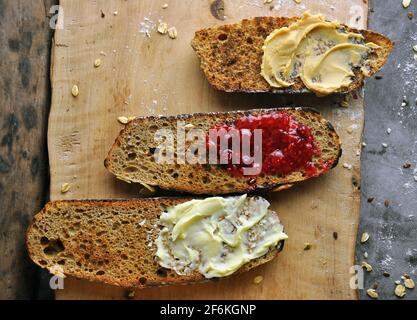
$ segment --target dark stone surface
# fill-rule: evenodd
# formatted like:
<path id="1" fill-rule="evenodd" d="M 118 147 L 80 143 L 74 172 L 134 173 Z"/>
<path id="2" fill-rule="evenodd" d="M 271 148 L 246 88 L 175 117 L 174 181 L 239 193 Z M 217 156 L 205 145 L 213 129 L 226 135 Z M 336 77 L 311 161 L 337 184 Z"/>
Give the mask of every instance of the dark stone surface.
<path id="1" fill-rule="evenodd" d="M 48 163 L 46 137 L 50 98 L 49 70 L 50 60 L 50 51 L 52 31 L 49 26 L 49 19 L 46 15 L 51 5 L 58 0 L 0 0 L 0 83 L 0 221 L 0 299 L 54 298 L 51 290 L 37 290 L 42 286 L 48 285 L 48 281 L 37 282 L 44 273 L 30 261 L 25 246 L 25 232 L 34 214 L 42 208 L 48 196 Z"/>
<path id="2" fill-rule="evenodd" d="M 365 274 L 364 290 L 360 290 L 360 297 L 367 300 L 366 290 L 377 283 L 380 299 L 398 299 L 394 294 L 395 280 L 400 280 L 405 272 L 417 281 L 417 181 L 413 180 L 417 173 L 416 167 L 417 163 L 417 62 L 414 58 L 413 46 L 417 44 L 417 4 L 415 0 L 407 10 L 403 8 L 400 1 L 390 1 L 375 0 L 370 3 L 369 29 L 385 34 L 393 40 L 396 45 L 388 62 L 379 74 L 383 79 L 374 78 L 367 81 L 365 92 L 365 121 L 364 140 L 367 144 L 362 153 L 362 200 L 361 216 L 356 257 L 358 264 L 365 260 L 373 266 L 373 271 Z M 417 299 L 417 289 L 408 290 L 404 299 Z M 364 244 L 359 243 L 362 232 L 369 232 L 370 240 Z M 411 164 L 410 168 L 402 167 L 407 161 Z M 408 12 L 413 12 L 414 19 L 408 17 Z M 388 272 L 390 277 L 383 276 L 383 272 Z M 391 134 L 386 133 L 388 128 L 392 128 Z M 387 143 L 388 147 L 384 148 L 381 143 Z M 401 106 L 405 98 L 407 105 Z M 366 251 L 368 258 L 364 257 Z M 373 201 L 367 200 L 373 197 Z"/>

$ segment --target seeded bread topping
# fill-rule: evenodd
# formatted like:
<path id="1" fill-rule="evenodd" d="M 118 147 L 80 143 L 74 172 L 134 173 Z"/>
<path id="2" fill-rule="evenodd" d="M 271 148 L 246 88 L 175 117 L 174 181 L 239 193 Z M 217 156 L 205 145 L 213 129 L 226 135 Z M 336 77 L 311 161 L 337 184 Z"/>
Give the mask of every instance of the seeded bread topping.
<path id="1" fill-rule="evenodd" d="M 276 213 L 268 209 L 270 205 L 265 199 L 258 197 L 248 197 L 244 195 L 239 197 L 214 197 L 201 200 L 194 200 L 183 203 L 169 209 L 161 215 L 160 220 L 163 227 L 156 241 L 157 247 L 156 255 L 161 266 L 173 270 L 180 275 L 187 275 L 197 270 L 207 278 L 220 277 L 231 275 L 245 264 L 268 253 L 271 248 L 276 246 L 282 240 L 287 239 Z"/>
<path id="2" fill-rule="evenodd" d="M 261 74 L 272 87 L 281 88 L 287 88 L 294 84 L 294 80 L 299 76 L 307 88 L 318 95 L 322 96 L 330 94 L 348 86 L 354 79 L 356 69 L 367 76 L 370 70 L 367 58 L 370 52 L 379 47 L 373 43 L 365 43 L 364 38 L 360 33 L 347 32 L 338 22 L 327 22 L 322 15 L 312 15 L 306 11 L 299 20 L 289 26 L 274 30 L 265 40 L 263 48 L 263 56 L 261 70 Z"/>

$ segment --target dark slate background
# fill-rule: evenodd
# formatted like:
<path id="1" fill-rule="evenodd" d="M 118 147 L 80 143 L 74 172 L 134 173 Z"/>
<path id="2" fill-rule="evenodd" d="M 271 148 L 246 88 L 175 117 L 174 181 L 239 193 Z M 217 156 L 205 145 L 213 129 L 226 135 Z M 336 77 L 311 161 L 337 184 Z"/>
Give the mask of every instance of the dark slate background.
<path id="1" fill-rule="evenodd" d="M 365 92 L 365 127 L 363 139 L 366 143 L 362 155 L 362 182 L 361 221 L 359 231 L 356 257 L 358 264 L 365 260 L 373 266 L 373 272 L 365 273 L 364 290 L 360 290 L 360 297 L 367 300 L 366 289 L 378 284 L 377 291 L 381 299 L 398 299 L 394 294 L 395 280 L 400 280 L 404 273 L 409 274 L 417 283 L 417 182 L 414 178 L 417 174 L 417 100 L 417 62 L 414 57 L 413 45 L 417 45 L 417 1 L 413 1 L 408 9 L 403 8 L 400 0 L 374 0 L 370 2 L 369 29 L 385 34 L 395 42 L 395 47 L 386 66 L 378 74 L 382 79 L 372 78 L 367 81 Z M 364 244 L 359 244 L 361 232 L 369 232 L 370 240 Z M 417 289 L 408 290 L 404 299 L 417 299 Z M 403 168 L 403 164 L 408 161 L 411 165 L 410 169 Z M 411 20 L 407 14 L 412 11 L 415 17 Z M 382 272 L 388 272 L 391 277 L 384 277 Z M 387 143 L 389 148 L 383 148 L 381 143 Z M 386 133 L 388 128 L 392 128 L 391 134 Z M 374 198 L 373 202 L 368 202 L 368 198 Z"/>

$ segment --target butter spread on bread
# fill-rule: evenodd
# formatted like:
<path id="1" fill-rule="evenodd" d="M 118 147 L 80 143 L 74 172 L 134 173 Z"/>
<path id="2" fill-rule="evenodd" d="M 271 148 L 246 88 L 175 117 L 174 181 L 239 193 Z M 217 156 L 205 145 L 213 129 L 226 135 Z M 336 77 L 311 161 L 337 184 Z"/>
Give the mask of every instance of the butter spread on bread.
<path id="1" fill-rule="evenodd" d="M 294 84 L 294 79 L 300 77 L 307 88 L 319 95 L 327 95 L 349 85 L 355 78 L 354 68 L 360 69 L 364 75 L 369 75 L 369 66 L 367 62 L 367 57 L 370 52 L 379 46 L 371 42 L 365 44 L 364 37 L 359 33 L 346 31 L 338 22 L 327 22 L 322 15 L 312 15 L 306 11 L 299 20 L 286 27 L 276 29 L 266 38 L 263 48 L 263 56 L 261 70 L 261 74 L 270 85 L 277 88 L 289 87 Z"/>
<path id="2" fill-rule="evenodd" d="M 261 197 L 251 198 L 243 195 L 241 196 L 225 198 L 221 197 L 213 197 L 200 200 L 193 200 L 179 204 L 174 207 L 170 208 L 161 215 L 160 220 L 163 227 L 156 241 L 158 262 L 162 267 L 175 270 L 178 275 L 187 275 L 197 270 L 207 278 L 220 277 L 231 275 L 247 263 L 268 253 L 271 247 L 276 247 L 281 240 L 287 239 L 287 235 L 283 232 L 283 228 L 276 214 L 269 209 L 270 203 Z"/>

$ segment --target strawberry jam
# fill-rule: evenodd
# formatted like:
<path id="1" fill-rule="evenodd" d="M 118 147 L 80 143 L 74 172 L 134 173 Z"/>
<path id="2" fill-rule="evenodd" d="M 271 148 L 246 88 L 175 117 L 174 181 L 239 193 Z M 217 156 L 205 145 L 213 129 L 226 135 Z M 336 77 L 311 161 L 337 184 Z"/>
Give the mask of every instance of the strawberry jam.
<path id="1" fill-rule="evenodd" d="M 207 144 L 208 152 L 212 151 L 217 153 L 218 159 L 223 160 L 221 167 L 227 169 L 233 176 L 243 176 L 244 172 L 243 168 L 258 166 L 259 169 L 256 175 L 262 174 L 284 176 L 296 171 L 302 171 L 308 176 L 313 176 L 318 174 L 317 168 L 315 168 L 312 162 L 314 156 L 320 156 L 321 153 L 314 140 L 311 128 L 299 122 L 293 117 L 285 112 L 274 112 L 274 113 L 256 116 L 248 115 L 240 118 L 230 125 L 223 124 L 214 126 L 210 131 L 217 130 L 218 134 L 217 141 L 214 140 L 210 133 L 207 137 Z M 246 141 L 250 141 L 250 152 L 252 156 L 262 148 L 262 155 L 260 163 L 244 161 L 245 154 L 242 154 L 242 144 L 245 140 L 242 138 L 246 134 Z M 240 135 L 240 149 L 236 155 L 236 147 L 233 149 L 231 134 L 232 131 Z M 255 130 L 260 128 L 262 137 L 262 144 L 256 143 Z M 219 140 L 225 138 L 227 142 L 222 145 Z M 328 166 L 322 166 L 322 169 L 326 170 Z"/>

